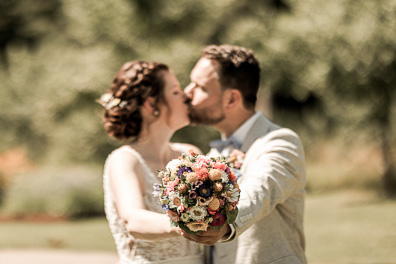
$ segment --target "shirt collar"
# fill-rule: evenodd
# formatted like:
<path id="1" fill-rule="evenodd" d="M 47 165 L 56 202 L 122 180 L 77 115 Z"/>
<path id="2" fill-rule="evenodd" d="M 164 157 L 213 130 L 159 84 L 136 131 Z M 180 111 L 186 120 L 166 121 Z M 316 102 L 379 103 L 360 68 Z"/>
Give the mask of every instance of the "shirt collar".
<path id="1" fill-rule="evenodd" d="M 262 112 L 258 111 L 253 115 L 240 126 L 232 135 L 232 136 L 237 143 L 241 145 L 242 145 L 248 133 L 255 122 L 259 117 L 262 114 L 260 113 Z M 224 140 L 226 139 L 224 135 L 221 135 L 222 139 Z"/>

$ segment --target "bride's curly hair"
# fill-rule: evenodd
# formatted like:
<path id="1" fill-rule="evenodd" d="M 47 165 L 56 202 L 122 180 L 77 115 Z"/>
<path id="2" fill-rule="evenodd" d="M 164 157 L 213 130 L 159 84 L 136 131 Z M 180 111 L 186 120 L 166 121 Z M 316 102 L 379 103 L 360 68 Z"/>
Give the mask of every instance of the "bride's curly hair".
<path id="1" fill-rule="evenodd" d="M 148 97 L 153 97 L 155 106 L 160 102 L 164 102 L 164 92 L 165 82 L 163 78 L 163 71 L 170 71 L 168 66 L 161 63 L 149 61 L 131 61 L 124 64 L 115 76 L 110 88 L 107 92 L 111 94 L 115 99 L 120 100 L 125 103 L 110 108 L 106 108 L 103 117 L 105 131 L 111 136 L 120 140 L 125 140 L 136 139 L 141 130 L 142 117 L 139 109 Z"/>

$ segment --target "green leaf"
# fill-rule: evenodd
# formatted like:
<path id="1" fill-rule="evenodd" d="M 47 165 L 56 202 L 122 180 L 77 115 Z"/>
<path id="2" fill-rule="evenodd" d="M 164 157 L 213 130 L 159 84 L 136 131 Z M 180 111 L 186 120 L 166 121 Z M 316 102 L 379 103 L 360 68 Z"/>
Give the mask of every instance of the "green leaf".
<path id="1" fill-rule="evenodd" d="M 238 207 L 235 208 L 235 209 L 229 212 L 228 211 L 226 212 L 227 218 L 227 223 L 229 224 L 233 224 L 231 223 L 235 222 L 236 218 L 238 214 Z"/>
<path id="2" fill-rule="evenodd" d="M 218 230 L 224 227 L 225 224 L 224 224 L 220 226 L 213 226 L 209 225 L 210 228 Z"/>

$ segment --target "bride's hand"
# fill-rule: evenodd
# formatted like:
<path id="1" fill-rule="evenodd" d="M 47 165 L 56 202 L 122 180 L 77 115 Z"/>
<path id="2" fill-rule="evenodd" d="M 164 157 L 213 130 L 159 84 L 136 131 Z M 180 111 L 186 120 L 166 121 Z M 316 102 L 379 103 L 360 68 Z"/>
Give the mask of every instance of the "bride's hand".
<path id="1" fill-rule="evenodd" d="M 181 231 L 183 230 L 177 227 L 171 227 L 171 228 L 170 232 L 173 233 L 177 234 L 178 236 L 182 236 L 183 231 Z"/>

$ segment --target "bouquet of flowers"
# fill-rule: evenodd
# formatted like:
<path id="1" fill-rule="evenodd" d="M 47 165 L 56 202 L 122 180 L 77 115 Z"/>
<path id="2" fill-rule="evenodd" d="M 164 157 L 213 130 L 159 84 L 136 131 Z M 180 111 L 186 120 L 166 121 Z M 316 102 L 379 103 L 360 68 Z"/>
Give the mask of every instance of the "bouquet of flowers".
<path id="1" fill-rule="evenodd" d="M 167 165 L 165 170 L 158 171 L 158 175 L 162 180 L 162 184 L 155 184 L 153 195 L 158 198 L 163 210 L 165 210 L 171 221 L 171 225 L 179 227 L 187 233 L 196 233 L 202 231 L 206 231 L 208 227 L 216 229 L 222 228 L 226 222 L 230 224 L 234 222 L 238 213 L 237 205 L 239 200 L 240 190 L 235 178 L 235 174 L 227 164 L 226 160 L 220 157 L 216 158 L 212 158 L 202 155 L 197 155 L 193 153 L 189 156 L 184 154 L 177 159 L 171 160 Z"/>

